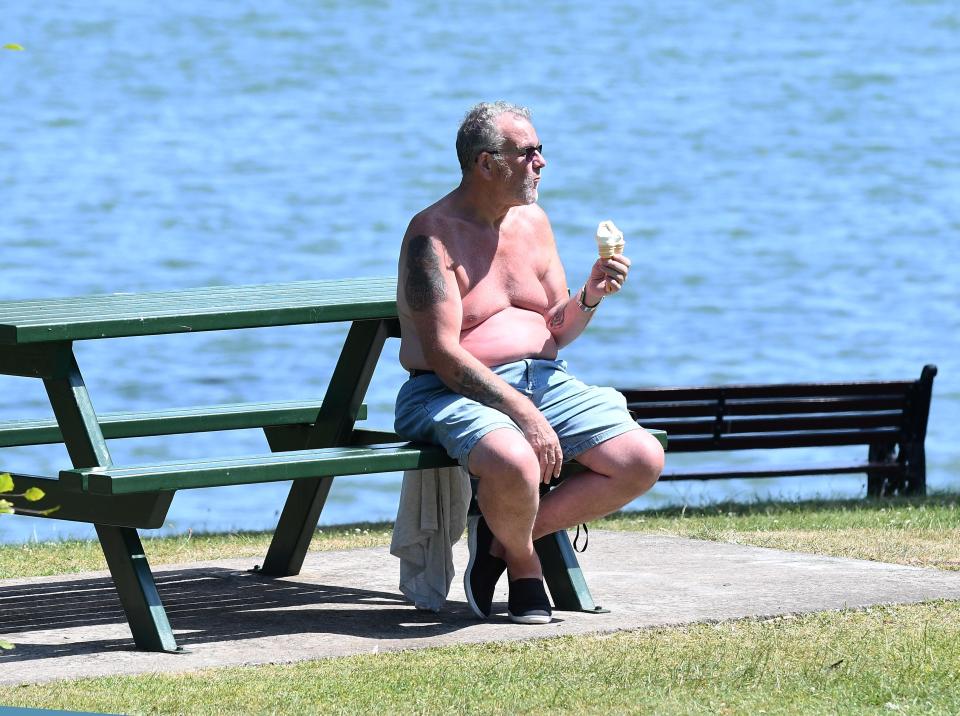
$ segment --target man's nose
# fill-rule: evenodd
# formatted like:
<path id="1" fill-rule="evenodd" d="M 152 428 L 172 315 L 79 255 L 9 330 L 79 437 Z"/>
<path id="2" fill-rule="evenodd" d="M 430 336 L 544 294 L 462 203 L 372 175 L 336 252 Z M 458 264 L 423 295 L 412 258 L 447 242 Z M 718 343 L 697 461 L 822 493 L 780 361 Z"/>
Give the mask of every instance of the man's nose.
<path id="1" fill-rule="evenodd" d="M 547 165 L 547 160 L 540 151 L 536 151 L 534 155 L 534 159 L 533 160 L 536 165 L 541 168 Z"/>

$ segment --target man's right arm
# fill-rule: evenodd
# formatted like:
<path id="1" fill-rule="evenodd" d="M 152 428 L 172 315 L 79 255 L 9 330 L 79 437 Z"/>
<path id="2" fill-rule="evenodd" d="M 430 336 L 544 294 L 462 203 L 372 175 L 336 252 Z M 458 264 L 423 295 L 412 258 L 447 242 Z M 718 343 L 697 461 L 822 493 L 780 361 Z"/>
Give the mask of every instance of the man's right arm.
<path id="1" fill-rule="evenodd" d="M 400 296 L 414 325 L 426 361 L 441 381 L 453 391 L 503 412 L 516 422 L 535 451 L 540 462 L 542 479 L 546 482 L 558 474 L 562 461 L 562 455 L 556 435 L 543 416 L 528 399 L 509 385 L 459 344 L 462 324 L 462 300 L 454 271 L 441 241 L 424 234 L 415 233 L 406 241 L 405 256 L 401 263 L 400 279 L 402 288 Z"/>

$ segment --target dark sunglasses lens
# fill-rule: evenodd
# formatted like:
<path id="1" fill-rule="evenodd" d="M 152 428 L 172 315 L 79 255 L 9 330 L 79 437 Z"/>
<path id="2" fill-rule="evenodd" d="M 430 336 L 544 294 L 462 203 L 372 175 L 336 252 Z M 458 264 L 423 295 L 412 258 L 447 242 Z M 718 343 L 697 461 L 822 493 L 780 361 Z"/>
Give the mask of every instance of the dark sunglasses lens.
<path id="1" fill-rule="evenodd" d="M 534 159 L 536 153 L 540 153 L 542 156 L 543 150 L 543 146 L 542 144 L 535 147 L 528 147 L 525 152 L 526 160 L 531 161 Z"/>

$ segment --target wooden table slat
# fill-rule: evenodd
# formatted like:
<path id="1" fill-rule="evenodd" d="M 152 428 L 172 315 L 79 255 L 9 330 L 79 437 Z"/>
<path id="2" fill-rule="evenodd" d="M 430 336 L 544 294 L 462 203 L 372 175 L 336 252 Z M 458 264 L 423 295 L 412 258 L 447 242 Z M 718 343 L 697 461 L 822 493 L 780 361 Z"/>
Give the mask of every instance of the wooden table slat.
<path id="1" fill-rule="evenodd" d="M 391 277 L 366 277 L 359 279 L 345 279 L 291 282 L 274 284 L 251 284 L 210 286 L 139 293 L 115 293 L 93 294 L 85 296 L 53 297 L 38 299 L 0 301 L 0 313 L 7 308 L 55 306 L 72 303 L 86 304 L 92 301 L 107 301 L 151 298 L 163 300 L 170 299 L 196 300 L 208 296 L 250 295 L 261 296 L 267 288 L 274 294 L 284 294 L 292 296 L 327 291 L 335 293 L 346 286 L 351 290 L 364 290 L 379 291 L 395 285 L 395 279 Z"/>
<path id="2" fill-rule="evenodd" d="M 118 311 L 135 312 L 142 309 L 180 312 L 184 307 L 210 309 L 218 309 L 234 306 L 286 305 L 291 307 L 370 300 L 390 300 L 394 298 L 396 282 L 391 278 L 347 281 L 326 281 L 260 286 L 233 286 L 138 294 L 123 293 L 49 299 L 41 301 L 0 301 L 0 322 L 15 322 L 35 317 L 50 316 L 54 317 L 95 314 L 108 311 L 112 314 Z"/>
<path id="3" fill-rule="evenodd" d="M 0 344 L 17 344 L 271 326 L 384 318 L 396 316 L 396 281 L 392 278 L 373 279 L 302 282 L 272 286 L 221 287 L 149 294 L 119 294 L 79 298 L 53 299 L 43 302 L 0 302 Z"/>

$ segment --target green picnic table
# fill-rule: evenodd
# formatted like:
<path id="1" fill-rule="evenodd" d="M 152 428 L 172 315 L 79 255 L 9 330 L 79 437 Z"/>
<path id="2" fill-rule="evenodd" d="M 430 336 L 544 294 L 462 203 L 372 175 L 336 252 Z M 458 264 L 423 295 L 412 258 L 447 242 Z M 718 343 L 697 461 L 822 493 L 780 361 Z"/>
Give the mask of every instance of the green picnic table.
<path id="1" fill-rule="evenodd" d="M 393 433 L 359 428 L 357 422 L 365 417 L 364 397 L 387 337 L 399 337 L 395 278 L 360 278 L 246 286 L 220 286 L 164 292 L 0 302 L 0 374 L 42 379 L 54 418 L 0 422 L 0 447 L 63 442 L 72 463 L 54 476 L 13 474 L 19 492 L 35 485 L 47 493 L 45 504 L 60 506 L 50 517 L 94 524 L 137 648 L 177 652 L 177 645 L 137 531 L 162 526 L 176 490 L 290 480 L 292 485 L 259 574 L 286 577 L 300 571 L 334 476 L 444 467 L 455 464 L 439 446 L 406 443 Z M 336 322 L 350 324 L 323 400 L 250 403 L 100 414 L 94 408 L 74 351 L 75 341 Z M 106 441 L 111 439 L 262 427 L 271 452 L 240 457 L 217 457 L 128 466 L 113 464 Z M 537 541 L 556 609 L 597 611 L 565 531 Z M 329 352 L 336 347 L 318 344 L 317 351 Z"/>

